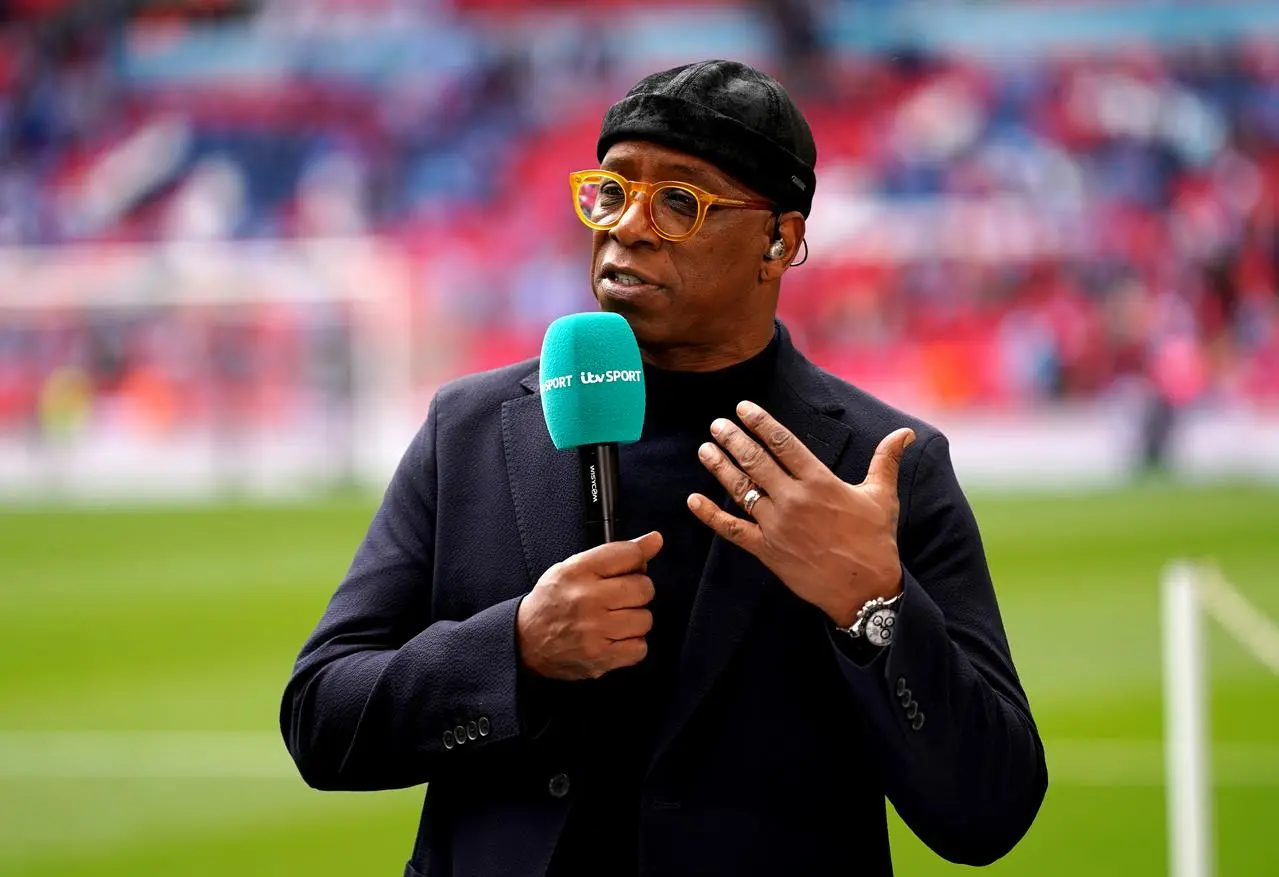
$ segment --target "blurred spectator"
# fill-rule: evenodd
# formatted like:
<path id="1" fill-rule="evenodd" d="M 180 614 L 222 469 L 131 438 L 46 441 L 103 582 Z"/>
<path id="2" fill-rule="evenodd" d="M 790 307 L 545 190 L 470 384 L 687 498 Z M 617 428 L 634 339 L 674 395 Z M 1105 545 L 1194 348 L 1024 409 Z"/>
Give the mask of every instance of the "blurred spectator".
<path id="1" fill-rule="evenodd" d="M 993 59 L 913 48 L 872 55 L 839 47 L 830 24 L 842 7 L 810 0 L 760 0 L 743 8 L 724 2 L 530 4 L 516 0 L 260 2 L 256 18 L 235 18 L 246 6 L 226 4 L 217 29 L 181 21 L 179 10 L 126 22 L 123 5 L 0 2 L 0 247 L 124 241 L 379 237 L 414 255 L 416 294 L 457 327 L 447 354 L 456 371 L 495 365 L 535 350 L 548 319 L 590 305 L 585 237 L 569 210 L 566 172 L 594 164 L 594 125 L 641 53 L 664 51 L 690 35 L 744 46 L 762 21 L 776 70 L 803 98 L 819 144 L 818 189 L 810 228 L 811 259 L 787 277 L 781 314 L 822 363 L 873 390 L 907 393 L 935 405 L 1020 407 L 1102 398 L 1135 381 L 1148 389 L 1143 458 L 1154 467 L 1166 456 L 1178 410 L 1209 398 L 1279 404 L 1279 40 L 1203 41 L 1188 48 L 1140 42 L 1124 47 Z M 0 421 L 29 423 L 50 373 L 74 362 L 40 339 L 53 329 L 0 323 Z M 216 381 L 229 387 L 264 368 L 251 327 L 227 328 L 213 343 Z M 232 394 L 206 393 L 207 403 L 243 416 L 254 407 Z M 632 45 L 638 33 L 662 34 L 662 45 Z M 153 368 L 179 369 L 180 354 Z"/>

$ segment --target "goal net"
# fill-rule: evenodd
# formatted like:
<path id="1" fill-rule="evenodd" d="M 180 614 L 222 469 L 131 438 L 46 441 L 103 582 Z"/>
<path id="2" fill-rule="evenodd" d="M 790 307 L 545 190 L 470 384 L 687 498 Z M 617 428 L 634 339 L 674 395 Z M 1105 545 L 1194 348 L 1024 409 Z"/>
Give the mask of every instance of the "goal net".
<path id="1" fill-rule="evenodd" d="M 9 497 L 50 501 L 148 496 L 208 498 L 225 494 L 279 495 L 351 484 L 382 485 L 425 410 L 414 388 L 430 387 L 414 345 L 429 344 L 431 321 L 414 299 L 411 267 L 402 251 L 375 239 L 187 243 L 153 245 L 100 245 L 0 251 L 0 487 Z"/>

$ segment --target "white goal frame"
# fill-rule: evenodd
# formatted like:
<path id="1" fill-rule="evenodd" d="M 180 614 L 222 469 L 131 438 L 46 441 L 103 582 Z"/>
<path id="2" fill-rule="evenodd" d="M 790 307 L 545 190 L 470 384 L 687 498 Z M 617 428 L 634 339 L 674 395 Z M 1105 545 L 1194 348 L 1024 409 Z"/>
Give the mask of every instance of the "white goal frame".
<path id="1" fill-rule="evenodd" d="M 1166 567 L 1161 590 L 1162 615 L 1166 801 L 1170 877 L 1212 877 L 1215 871 L 1207 668 L 1202 619 L 1207 612 L 1257 660 L 1279 676 L 1279 627 L 1230 585 L 1214 565 L 1178 560 Z"/>

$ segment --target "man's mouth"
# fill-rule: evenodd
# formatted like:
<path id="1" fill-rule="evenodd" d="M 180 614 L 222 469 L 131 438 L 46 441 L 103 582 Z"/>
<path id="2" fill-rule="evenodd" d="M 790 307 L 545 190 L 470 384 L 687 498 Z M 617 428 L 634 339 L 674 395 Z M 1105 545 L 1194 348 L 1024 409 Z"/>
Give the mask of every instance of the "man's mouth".
<path id="1" fill-rule="evenodd" d="M 660 286 L 644 276 L 614 265 L 606 264 L 600 272 L 597 288 L 598 292 L 605 295 L 625 297 L 655 291 Z"/>
<path id="2" fill-rule="evenodd" d="M 649 283 L 637 275 L 627 272 L 610 270 L 603 272 L 602 279 L 613 282 L 623 287 L 629 287 L 645 285 Z"/>

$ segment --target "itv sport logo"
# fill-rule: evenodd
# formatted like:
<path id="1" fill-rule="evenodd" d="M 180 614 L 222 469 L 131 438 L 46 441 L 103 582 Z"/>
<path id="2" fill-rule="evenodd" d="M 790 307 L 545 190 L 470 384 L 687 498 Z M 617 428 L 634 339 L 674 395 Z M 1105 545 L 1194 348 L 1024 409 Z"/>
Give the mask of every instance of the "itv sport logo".
<path id="1" fill-rule="evenodd" d="M 634 383 L 641 382 L 643 378 L 642 370 L 623 370 L 614 369 L 601 372 L 583 371 L 576 376 L 582 385 L 614 383 Z M 545 379 L 541 381 L 541 389 L 543 393 L 553 390 L 566 389 L 573 387 L 574 376 L 570 374 Z"/>
<path id="2" fill-rule="evenodd" d="M 638 382 L 642 380 L 642 370 L 609 370 L 602 373 L 596 373 L 588 371 L 581 372 L 579 376 L 583 384 L 592 384 L 622 382 Z"/>

